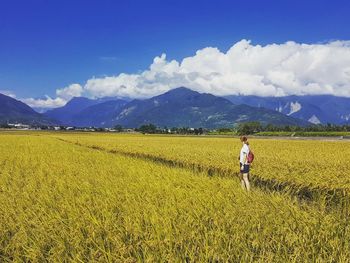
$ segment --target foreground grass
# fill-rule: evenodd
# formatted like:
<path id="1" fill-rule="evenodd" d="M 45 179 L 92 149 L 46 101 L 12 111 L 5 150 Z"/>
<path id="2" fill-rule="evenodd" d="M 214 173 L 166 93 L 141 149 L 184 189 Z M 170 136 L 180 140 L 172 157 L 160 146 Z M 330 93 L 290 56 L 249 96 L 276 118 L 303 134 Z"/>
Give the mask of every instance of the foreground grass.
<path id="1" fill-rule="evenodd" d="M 83 262 L 92 261 L 147 262 L 182 261 L 202 262 L 213 261 L 249 262 L 253 261 L 268 262 L 346 262 L 350 256 L 349 250 L 350 230 L 346 217 L 325 211 L 322 206 L 302 206 L 284 195 L 263 193 L 257 190 L 248 195 L 240 189 L 238 182 L 229 178 L 209 177 L 182 169 L 169 167 L 72 145 L 44 136 L 11 136 L 1 135 L 0 141 L 0 261 L 30 261 L 34 262 L 51 261 L 70 261 Z"/>

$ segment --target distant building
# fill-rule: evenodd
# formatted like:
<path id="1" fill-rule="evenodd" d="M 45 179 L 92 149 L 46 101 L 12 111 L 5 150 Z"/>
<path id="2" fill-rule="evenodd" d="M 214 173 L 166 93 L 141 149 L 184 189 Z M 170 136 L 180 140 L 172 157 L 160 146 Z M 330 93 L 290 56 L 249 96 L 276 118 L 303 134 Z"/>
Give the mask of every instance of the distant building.
<path id="1" fill-rule="evenodd" d="M 19 123 L 14 124 L 10 123 L 6 124 L 10 127 L 18 129 L 29 129 L 30 127 L 30 125 Z"/>
<path id="2" fill-rule="evenodd" d="M 133 129 L 123 129 L 123 132 L 133 133 L 136 131 Z"/>

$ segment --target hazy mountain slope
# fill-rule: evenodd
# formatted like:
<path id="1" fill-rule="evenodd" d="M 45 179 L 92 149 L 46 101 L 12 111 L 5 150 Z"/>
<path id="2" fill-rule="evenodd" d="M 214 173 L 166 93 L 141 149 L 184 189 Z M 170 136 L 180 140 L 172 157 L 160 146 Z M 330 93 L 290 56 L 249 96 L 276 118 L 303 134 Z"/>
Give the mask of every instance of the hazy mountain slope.
<path id="1" fill-rule="evenodd" d="M 102 103 L 96 104 L 86 108 L 73 116 L 72 117 L 69 122 L 69 124 L 80 127 L 88 127 L 92 126 L 97 127 L 111 127 L 112 123 L 112 120 L 115 115 L 115 113 L 119 111 L 127 102 L 124 100 L 113 100 L 107 101 Z"/>
<path id="2" fill-rule="evenodd" d="M 307 95 L 305 96 L 297 96 L 275 97 L 242 96 L 226 96 L 227 99 L 236 104 L 244 103 L 245 104 L 256 107 L 263 107 L 281 112 L 287 115 L 316 123 L 350 124 L 350 98 L 339 97 L 328 95 Z"/>
<path id="3" fill-rule="evenodd" d="M 99 101 L 86 98 L 82 97 L 75 97 L 70 100 L 67 104 L 62 107 L 56 108 L 48 111 L 44 113 L 45 116 L 58 120 L 62 123 L 64 124 L 68 124 L 73 116 L 88 107 L 99 103 Z"/>
<path id="4" fill-rule="evenodd" d="M 5 123 L 17 123 L 37 125 L 50 125 L 55 124 L 55 121 L 35 111 L 29 106 L 22 102 L 5 95 L 0 94 L 0 123 L 4 124 Z"/>

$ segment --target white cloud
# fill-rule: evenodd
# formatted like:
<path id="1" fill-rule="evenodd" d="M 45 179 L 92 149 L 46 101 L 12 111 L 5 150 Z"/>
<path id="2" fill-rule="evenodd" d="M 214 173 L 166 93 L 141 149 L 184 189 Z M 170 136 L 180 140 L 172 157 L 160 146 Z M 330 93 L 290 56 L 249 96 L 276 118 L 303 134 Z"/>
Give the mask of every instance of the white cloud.
<path id="1" fill-rule="evenodd" d="M 176 87 L 184 86 L 202 92 L 211 93 L 217 95 L 233 95 L 237 94 L 265 96 L 275 96 L 317 94 L 329 94 L 350 97 L 350 41 L 336 41 L 319 44 L 301 44 L 290 41 L 282 44 L 254 45 L 250 41 L 242 40 L 233 45 L 226 53 L 214 47 L 209 47 L 198 50 L 194 56 L 187 57 L 180 61 L 173 60 L 168 61 L 165 54 L 155 57 L 149 69 L 137 74 L 128 74 L 122 73 L 118 75 L 89 79 L 83 87 L 77 83 L 56 91 L 57 98 L 49 98 L 36 100 L 31 98 L 23 100 L 36 107 L 52 108 L 62 106 L 73 97 L 85 94 L 90 97 L 121 96 L 119 97 L 145 98 L 160 94 Z"/>
<path id="2" fill-rule="evenodd" d="M 34 108 L 38 108 L 42 110 L 45 109 L 60 107 L 64 106 L 71 98 L 75 97 L 79 97 L 83 94 L 83 89 L 81 85 L 77 84 L 73 84 L 61 89 L 57 89 L 56 92 L 56 98 L 52 98 L 46 94 L 45 98 L 41 98 L 37 99 L 33 98 L 29 98 L 21 99 L 21 101 Z"/>
<path id="3" fill-rule="evenodd" d="M 165 53 L 155 59 L 148 69 L 139 74 L 122 74 L 100 78 L 95 78 L 88 80 L 84 88 L 93 97 L 114 96 L 128 96 L 136 98 L 143 98 L 153 96 L 179 86 L 186 86 L 195 90 L 220 95 L 242 94 L 247 95 L 274 96 L 314 94 L 330 94 L 350 97 L 350 41 L 338 41 L 322 44 L 301 44 L 293 42 L 287 42 L 283 44 L 272 44 L 264 46 L 252 45 L 250 41 L 242 40 L 235 44 L 226 52 L 221 52 L 218 48 L 208 47 L 197 51 L 194 56 L 185 58 L 180 62 L 173 60 L 167 62 Z"/>
<path id="4" fill-rule="evenodd" d="M 56 92 L 57 97 L 62 98 L 68 100 L 69 100 L 74 97 L 80 97 L 83 92 L 83 89 L 81 85 L 79 84 L 72 84 L 67 87 L 61 89 L 57 89 Z"/>
<path id="5" fill-rule="evenodd" d="M 37 99 L 31 98 L 21 99 L 21 101 L 25 103 L 31 107 L 36 108 L 48 109 L 53 108 L 60 107 L 65 105 L 67 101 L 59 97 L 55 98 L 52 98 L 48 96 L 45 96 L 45 99 Z"/>
<path id="6" fill-rule="evenodd" d="M 178 78 L 183 77 L 175 72 L 180 68 L 178 62 L 174 61 L 166 62 L 166 57 L 164 53 L 161 57 L 156 57 L 150 67 L 150 69 L 145 71 L 140 74 L 128 74 L 122 73 L 117 76 L 106 77 L 102 78 L 93 78 L 88 80 L 84 88 L 87 93 L 94 97 L 115 96 L 138 98 L 143 98 L 152 96 L 167 91 L 171 88 L 180 86 L 184 84 L 184 81 Z"/>

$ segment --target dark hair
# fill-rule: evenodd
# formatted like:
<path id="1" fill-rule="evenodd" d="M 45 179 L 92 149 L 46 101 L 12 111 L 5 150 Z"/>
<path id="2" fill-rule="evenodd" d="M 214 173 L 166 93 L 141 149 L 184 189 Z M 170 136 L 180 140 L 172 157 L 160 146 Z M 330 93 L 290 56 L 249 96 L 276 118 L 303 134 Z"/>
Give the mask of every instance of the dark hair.
<path id="1" fill-rule="evenodd" d="M 241 142 L 243 142 L 248 145 L 249 145 L 248 140 L 249 139 L 245 136 L 241 136 L 240 138 Z"/>
<path id="2" fill-rule="evenodd" d="M 241 136 L 240 139 L 242 142 L 245 142 L 249 139 L 245 136 Z"/>

